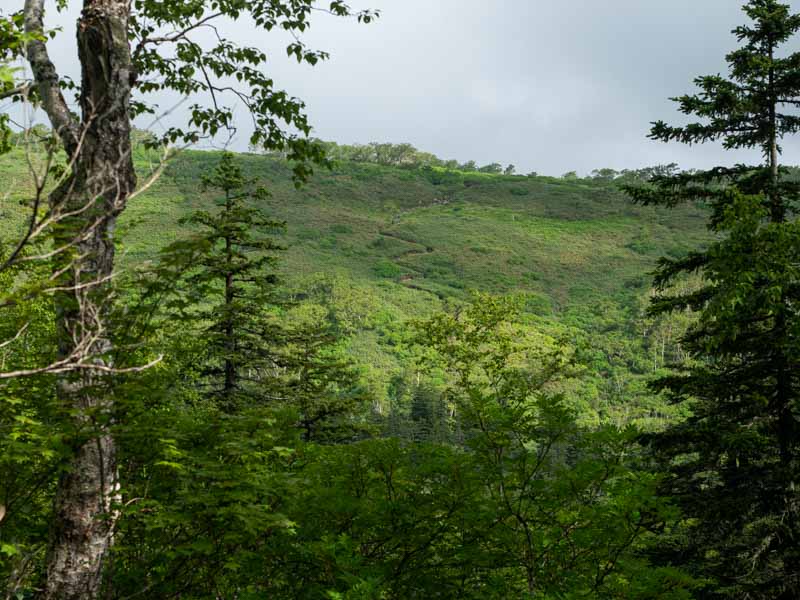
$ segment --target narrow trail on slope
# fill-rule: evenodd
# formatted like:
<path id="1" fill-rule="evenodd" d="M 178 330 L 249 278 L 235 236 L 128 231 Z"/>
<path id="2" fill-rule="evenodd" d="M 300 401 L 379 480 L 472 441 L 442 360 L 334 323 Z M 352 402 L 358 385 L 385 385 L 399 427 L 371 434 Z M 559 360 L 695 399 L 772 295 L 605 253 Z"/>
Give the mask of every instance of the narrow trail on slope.
<path id="1" fill-rule="evenodd" d="M 407 236 L 392 232 L 387 229 L 382 229 L 378 231 L 379 235 L 419 247 L 409 249 L 391 257 L 391 260 L 407 270 L 397 278 L 397 282 L 408 288 L 428 293 L 434 295 L 441 300 L 445 299 L 444 294 L 423 287 L 413 282 L 416 280 L 425 278 L 424 274 L 417 268 L 401 261 L 413 256 L 431 254 L 435 252 L 434 247 L 422 243 Z M 404 213 L 401 213 L 393 218 L 390 226 L 398 225 Z"/>

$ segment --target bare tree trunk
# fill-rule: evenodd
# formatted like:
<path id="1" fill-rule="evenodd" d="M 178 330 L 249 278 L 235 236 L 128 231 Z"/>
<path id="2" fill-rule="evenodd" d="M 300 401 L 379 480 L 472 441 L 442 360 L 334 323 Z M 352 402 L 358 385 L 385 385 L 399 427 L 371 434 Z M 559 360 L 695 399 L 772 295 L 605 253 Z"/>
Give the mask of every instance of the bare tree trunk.
<path id="1" fill-rule="evenodd" d="M 108 366 L 111 346 L 107 320 L 111 295 L 110 279 L 114 265 L 114 232 L 116 220 L 136 184 L 131 155 L 129 108 L 132 79 L 128 30 L 129 0 L 86 0 L 77 30 L 79 56 L 82 67 L 81 122 L 70 113 L 58 87 L 58 78 L 43 42 L 29 43 L 28 56 L 47 114 L 73 162 L 71 177 L 50 196 L 51 208 L 65 215 L 56 228 L 55 248 L 67 247 L 54 260 L 55 279 L 62 290 L 55 298 L 60 355 L 69 356 L 77 347 L 102 366 Z M 63 375 L 58 385 L 59 398 L 65 410 L 74 415 L 74 454 L 57 487 L 47 565 L 47 579 L 43 596 L 47 599 L 70 600 L 97 598 L 101 588 L 103 563 L 113 542 L 118 485 L 115 444 L 110 432 L 113 405 L 106 378 L 99 370 L 83 369 Z M 25 6 L 26 30 L 34 33 L 42 31 L 43 0 L 27 0 Z"/>

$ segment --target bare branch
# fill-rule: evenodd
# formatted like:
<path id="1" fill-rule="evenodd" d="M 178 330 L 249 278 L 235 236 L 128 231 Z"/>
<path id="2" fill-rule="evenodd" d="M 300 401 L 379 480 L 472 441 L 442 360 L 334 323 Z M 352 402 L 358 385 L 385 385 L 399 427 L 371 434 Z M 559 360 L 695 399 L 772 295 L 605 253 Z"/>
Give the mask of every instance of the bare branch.
<path id="1" fill-rule="evenodd" d="M 157 167 L 152 172 L 146 181 L 140 185 L 138 189 L 129 196 L 128 201 L 135 199 L 138 196 L 146 192 L 159 180 L 165 169 L 168 163 L 168 160 L 178 151 L 171 147 L 166 147 L 161 159 Z"/>
<path id="2" fill-rule="evenodd" d="M 80 361 L 74 362 L 72 355 L 70 357 L 53 363 L 45 367 L 34 369 L 22 370 L 0 373 L 0 380 L 46 374 L 55 374 L 78 370 L 93 371 L 111 374 L 126 374 L 143 372 L 159 364 L 163 359 L 163 355 L 160 355 L 155 359 L 143 365 L 126 368 L 115 368 L 100 364 Z"/>
<path id="3" fill-rule="evenodd" d="M 134 61 L 148 44 L 173 43 L 185 38 L 186 35 L 192 31 L 205 25 L 211 21 L 223 15 L 220 11 L 210 15 L 191 25 L 180 31 L 168 35 L 151 38 L 145 38 L 140 41 L 133 53 L 133 57 Z"/>
<path id="4" fill-rule="evenodd" d="M 26 323 L 23 327 L 19 329 L 19 330 L 14 337 L 0 344 L 0 349 L 4 348 L 19 339 L 29 327 L 30 323 Z"/>

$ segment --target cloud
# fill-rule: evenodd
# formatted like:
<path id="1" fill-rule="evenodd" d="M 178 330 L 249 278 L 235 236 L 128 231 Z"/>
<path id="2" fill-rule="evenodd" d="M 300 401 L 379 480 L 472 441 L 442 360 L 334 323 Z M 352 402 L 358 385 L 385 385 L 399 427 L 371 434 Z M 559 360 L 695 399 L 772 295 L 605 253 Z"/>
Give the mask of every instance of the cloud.
<path id="1" fill-rule="evenodd" d="M 316 135 L 344 143 L 378 141 L 409 142 L 447 158 L 516 164 L 519 170 L 559 174 L 571 170 L 586 172 L 598 167 L 630 168 L 675 160 L 686 167 L 702 167 L 752 158 L 752 153 L 729 154 L 712 145 L 689 148 L 646 140 L 649 122 L 662 118 L 672 122 L 681 118 L 668 98 L 691 90 L 694 76 L 725 71 L 724 55 L 737 44 L 729 30 L 744 19 L 738 0 L 429 0 L 351 0 L 353 8 L 374 7 L 383 10 L 382 18 L 371 26 L 320 15 L 304 38 L 313 46 L 331 51 L 331 60 L 310 69 L 285 58 L 283 33 L 262 34 L 245 22 L 226 25 L 230 36 L 266 50 L 272 59 L 268 68 L 277 85 L 305 100 Z M 79 0 L 70 0 L 70 14 L 49 17 L 66 29 L 56 42 L 60 68 L 74 76 L 78 73 L 74 58 L 74 26 Z M 786 161 L 800 164 L 800 144 L 786 143 Z M 246 147 L 246 120 L 241 110 L 240 148 Z M 162 107 L 169 106 L 173 98 L 162 98 Z M 800 0 L 795 0 L 792 8 L 800 11 Z"/>

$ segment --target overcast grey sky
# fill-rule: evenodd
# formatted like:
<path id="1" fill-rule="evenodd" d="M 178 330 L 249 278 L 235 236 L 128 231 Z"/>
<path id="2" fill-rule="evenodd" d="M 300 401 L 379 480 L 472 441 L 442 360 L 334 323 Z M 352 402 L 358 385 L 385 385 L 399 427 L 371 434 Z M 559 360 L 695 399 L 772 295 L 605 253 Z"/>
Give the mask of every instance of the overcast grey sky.
<path id="1" fill-rule="evenodd" d="M 312 68 L 287 60 L 280 50 L 285 40 L 256 33 L 246 24 L 237 24 L 233 36 L 267 50 L 274 58 L 270 66 L 276 85 L 305 100 L 317 137 L 344 143 L 379 141 L 407 142 L 445 158 L 515 164 L 520 172 L 536 171 L 557 176 L 571 169 L 584 173 L 599 167 L 630 168 L 674 161 L 688 168 L 736 162 L 747 155 L 732 156 L 713 146 L 687 148 L 676 144 L 666 145 L 646 140 L 650 120 L 680 120 L 668 97 L 690 91 L 694 76 L 725 71 L 724 55 L 736 45 L 730 30 L 745 19 L 736 0 L 351 0 L 353 8 L 381 8 L 382 16 L 376 23 L 366 26 L 320 14 L 305 39 L 312 46 L 331 51 L 331 60 Z M 54 53 L 64 71 L 75 74 L 72 24 L 77 13 L 51 17 L 50 22 L 67 26 L 67 32 L 57 41 Z M 788 142 L 785 149 L 787 163 L 800 164 L 800 143 Z M 235 143 L 240 148 L 247 147 L 244 133 Z M 792 8 L 800 11 L 800 0 L 795 1 Z"/>

